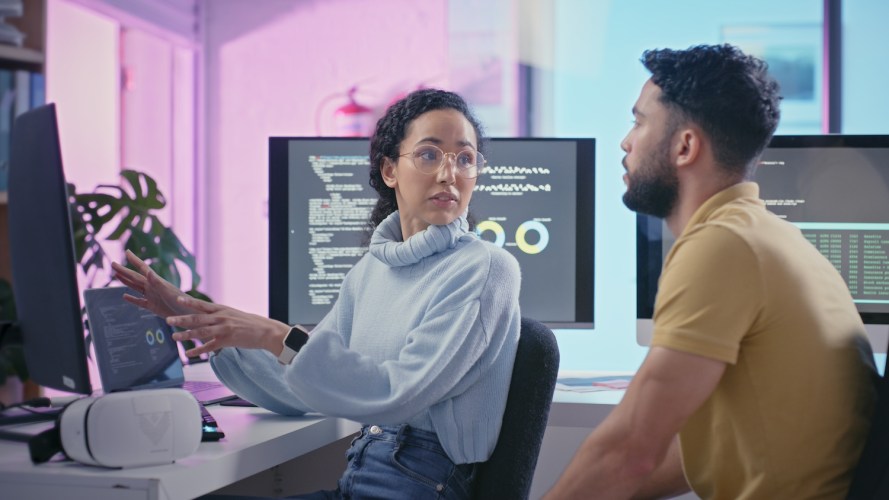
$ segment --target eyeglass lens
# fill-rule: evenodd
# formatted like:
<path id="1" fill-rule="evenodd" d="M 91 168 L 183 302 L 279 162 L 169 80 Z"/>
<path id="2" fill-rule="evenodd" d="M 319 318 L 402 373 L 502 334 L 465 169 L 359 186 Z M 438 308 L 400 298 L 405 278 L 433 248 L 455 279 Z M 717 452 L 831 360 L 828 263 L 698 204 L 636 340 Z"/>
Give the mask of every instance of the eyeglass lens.
<path id="1" fill-rule="evenodd" d="M 416 167 L 425 173 L 432 174 L 437 172 L 444 164 L 445 156 L 453 156 L 455 165 L 458 173 L 462 176 L 471 178 L 476 177 L 479 173 L 479 168 L 484 166 L 484 162 L 482 154 L 472 150 L 464 150 L 457 153 L 445 153 L 437 147 L 430 145 L 424 145 L 416 148 L 411 156 Z"/>

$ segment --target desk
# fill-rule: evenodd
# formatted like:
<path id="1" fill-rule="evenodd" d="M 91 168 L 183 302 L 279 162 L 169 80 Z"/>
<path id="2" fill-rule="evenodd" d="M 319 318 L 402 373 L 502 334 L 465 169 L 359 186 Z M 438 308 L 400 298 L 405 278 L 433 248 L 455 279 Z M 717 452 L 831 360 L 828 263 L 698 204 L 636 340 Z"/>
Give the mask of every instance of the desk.
<path id="1" fill-rule="evenodd" d="M 31 463 L 26 443 L 0 441 L 0 491 L 5 498 L 127 499 L 184 499 L 203 495 L 318 449 L 355 433 L 360 429 L 359 424 L 345 419 L 318 416 L 308 417 L 283 417 L 258 408 L 213 406 L 208 407 L 227 436 L 220 442 L 203 442 L 194 454 L 169 465 L 123 469 L 108 469 L 83 465 L 68 461 L 56 461 L 35 466 Z M 7 428 L 35 434 L 50 424 L 42 423 Z"/>

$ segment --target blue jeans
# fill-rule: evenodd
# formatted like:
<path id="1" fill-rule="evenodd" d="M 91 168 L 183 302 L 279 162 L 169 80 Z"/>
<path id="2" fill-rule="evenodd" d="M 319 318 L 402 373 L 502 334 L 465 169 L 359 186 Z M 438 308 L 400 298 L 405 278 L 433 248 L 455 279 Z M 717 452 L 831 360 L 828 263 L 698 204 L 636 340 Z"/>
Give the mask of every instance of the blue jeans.
<path id="1" fill-rule="evenodd" d="M 455 465 L 447 456 L 434 433 L 405 426 L 364 426 L 359 436 L 355 438 L 346 454 L 348 462 L 346 470 L 340 479 L 336 490 L 318 492 L 296 498 L 311 499 L 470 499 L 475 475 L 475 464 Z"/>

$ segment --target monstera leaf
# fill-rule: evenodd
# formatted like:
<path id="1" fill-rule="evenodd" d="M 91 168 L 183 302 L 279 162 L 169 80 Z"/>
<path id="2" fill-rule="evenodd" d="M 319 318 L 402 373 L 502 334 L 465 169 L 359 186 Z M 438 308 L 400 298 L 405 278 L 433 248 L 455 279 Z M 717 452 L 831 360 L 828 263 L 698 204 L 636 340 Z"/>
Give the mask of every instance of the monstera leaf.
<path id="1" fill-rule="evenodd" d="M 166 206 L 166 199 L 159 189 L 155 180 L 145 173 L 132 170 L 125 170 L 120 173 L 122 180 L 121 185 L 98 185 L 92 193 L 77 193 L 73 184 L 68 186 L 71 209 L 76 257 L 87 278 L 87 287 L 107 287 L 113 280 L 110 270 L 111 259 L 102 245 L 102 241 L 122 241 L 125 250 L 129 250 L 146 262 L 161 277 L 180 288 L 182 281 L 179 263 L 189 270 L 191 278 L 191 288 L 186 293 L 193 297 L 212 302 L 208 296 L 198 290 L 201 279 L 197 271 L 195 258 L 171 229 L 163 224 L 155 213 Z M 185 348 L 189 349 L 195 346 L 193 341 L 184 341 Z"/>
<path id="2" fill-rule="evenodd" d="M 77 194 L 71 185 L 72 221 L 74 228 L 77 257 L 92 286 L 92 279 L 110 267 L 110 259 L 100 243 L 100 234 L 108 233 L 103 239 L 111 241 L 123 241 L 124 247 L 146 261 L 156 273 L 176 286 L 181 288 L 182 278 L 177 262 L 183 264 L 191 273 L 191 295 L 207 299 L 206 295 L 197 290 L 200 280 L 194 255 L 185 247 L 173 231 L 162 223 L 155 213 L 166 206 L 166 199 L 159 189 L 155 180 L 145 173 L 132 170 L 125 170 L 120 173 L 122 180 L 121 185 L 100 185 L 91 193 Z M 112 280 L 108 278 L 101 286 L 107 285 Z"/>

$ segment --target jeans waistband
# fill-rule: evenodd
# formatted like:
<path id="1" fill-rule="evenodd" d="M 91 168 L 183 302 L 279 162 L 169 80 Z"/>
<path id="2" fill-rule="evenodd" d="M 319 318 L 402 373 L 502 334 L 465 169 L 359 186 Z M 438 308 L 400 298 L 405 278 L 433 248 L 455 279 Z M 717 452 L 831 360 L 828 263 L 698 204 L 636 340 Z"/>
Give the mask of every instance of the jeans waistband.
<path id="1" fill-rule="evenodd" d="M 364 425 L 361 430 L 362 436 L 366 436 L 371 439 L 395 441 L 396 442 L 409 442 L 413 444 L 422 444 L 434 446 L 441 449 L 440 442 L 436 433 L 429 431 L 412 427 L 406 424 L 392 426 L 380 425 Z"/>

